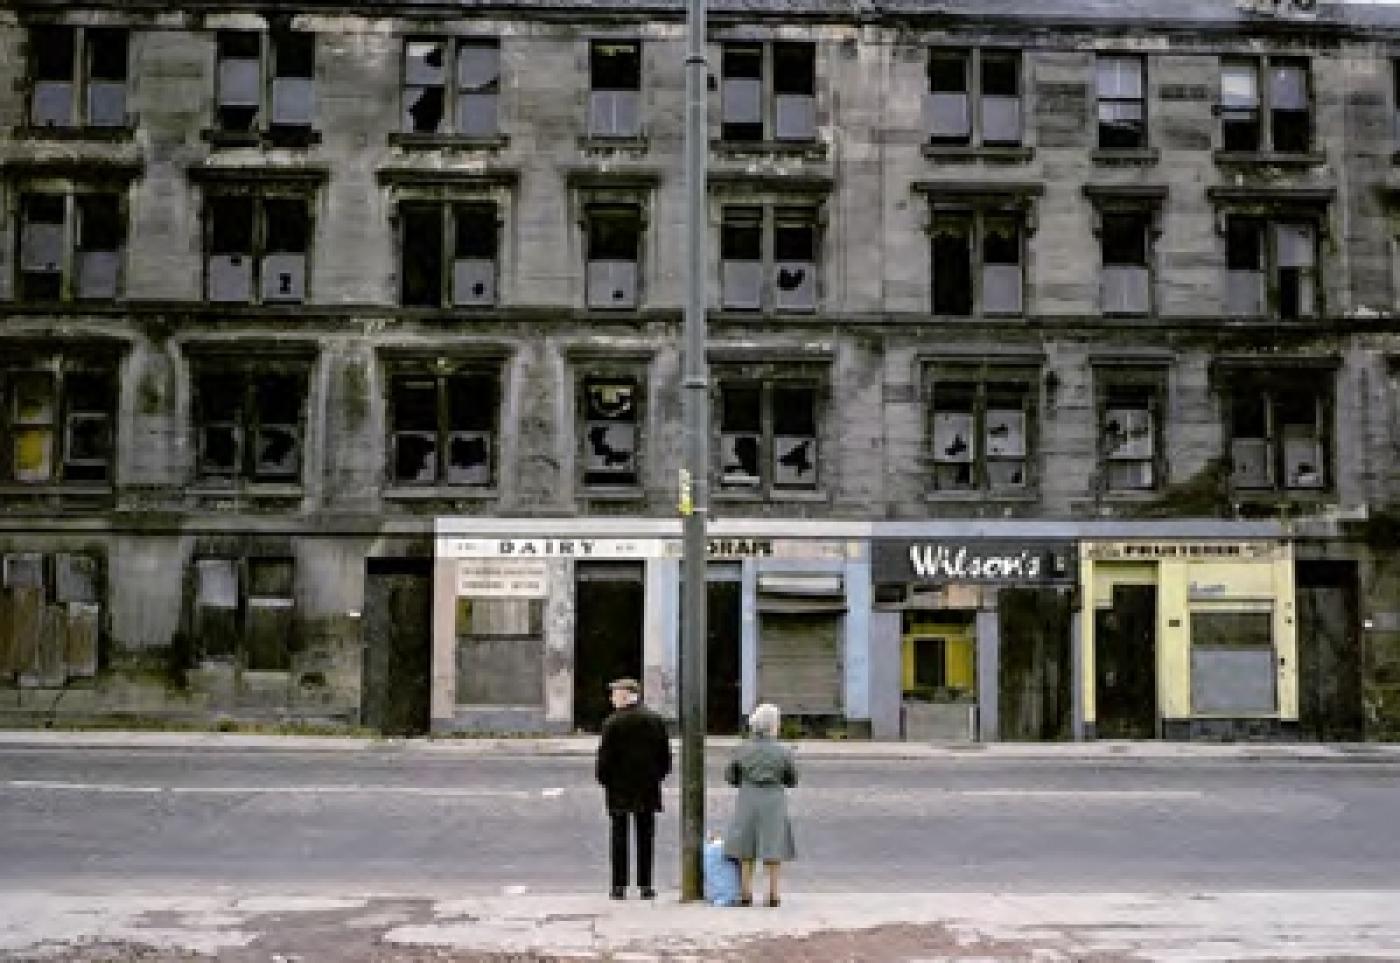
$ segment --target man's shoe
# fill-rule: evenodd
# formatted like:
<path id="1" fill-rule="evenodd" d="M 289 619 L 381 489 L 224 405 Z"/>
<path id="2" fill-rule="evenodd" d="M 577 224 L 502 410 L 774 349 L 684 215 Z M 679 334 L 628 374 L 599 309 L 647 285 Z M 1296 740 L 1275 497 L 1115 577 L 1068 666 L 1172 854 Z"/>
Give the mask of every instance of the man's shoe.
<path id="1" fill-rule="evenodd" d="M 625 887 L 613 886 L 610 891 L 610 897 L 614 900 L 625 900 L 626 896 L 626 891 Z"/>
<path id="2" fill-rule="evenodd" d="M 640 891 L 640 897 L 646 900 L 650 900 L 656 898 L 656 892 L 654 888 L 650 887 L 643 887 Z"/>

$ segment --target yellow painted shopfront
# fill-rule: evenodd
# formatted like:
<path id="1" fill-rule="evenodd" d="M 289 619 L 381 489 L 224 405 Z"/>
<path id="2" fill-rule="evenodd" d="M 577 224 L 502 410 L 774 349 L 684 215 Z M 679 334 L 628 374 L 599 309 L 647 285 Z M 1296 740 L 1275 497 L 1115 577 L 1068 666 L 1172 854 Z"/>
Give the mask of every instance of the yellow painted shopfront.
<path id="1" fill-rule="evenodd" d="M 1277 737 L 1294 731 L 1298 720 L 1296 623 L 1291 545 L 1284 539 L 1204 541 L 1082 541 L 1080 546 L 1082 710 L 1086 734 L 1100 739 Z"/>

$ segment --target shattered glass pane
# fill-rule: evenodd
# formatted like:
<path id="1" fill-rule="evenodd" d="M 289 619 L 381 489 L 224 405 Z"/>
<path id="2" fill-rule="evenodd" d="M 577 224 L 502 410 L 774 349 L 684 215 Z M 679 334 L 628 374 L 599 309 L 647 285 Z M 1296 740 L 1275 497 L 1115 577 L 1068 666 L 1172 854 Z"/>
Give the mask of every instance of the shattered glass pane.
<path id="1" fill-rule="evenodd" d="M 993 460 L 989 459 L 986 467 L 988 485 L 995 489 L 1021 488 L 1026 485 L 1025 463 L 1018 460 Z"/>
<path id="2" fill-rule="evenodd" d="M 489 431 L 493 427 L 496 398 L 495 378 L 486 374 L 452 376 L 447 383 L 448 427 L 450 431 Z"/>
<path id="3" fill-rule="evenodd" d="M 795 487 L 815 487 L 817 479 L 817 440 L 813 437 L 782 435 L 774 436 L 774 470 L 773 479 L 775 485 Z"/>
<path id="4" fill-rule="evenodd" d="M 933 451 L 935 459 L 940 462 L 959 463 L 971 463 L 976 457 L 973 415 L 969 412 L 939 411 L 933 415 Z"/>
<path id="5" fill-rule="evenodd" d="M 986 452 L 989 457 L 1023 457 L 1026 453 L 1025 435 L 1026 415 L 1023 410 L 989 409 L 986 414 Z"/>
<path id="6" fill-rule="evenodd" d="M 762 388 L 756 384 L 740 384 L 726 383 L 721 386 L 721 431 L 728 433 L 757 433 L 761 431 L 762 421 Z"/>
<path id="7" fill-rule="evenodd" d="M 255 476 L 262 478 L 290 478 L 295 476 L 299 462 L 299 433 L 295 428 L 287 426 L 264 426 L 257 429 L 255 445 Z"/>
<path id="8" fill-rule="evenodd" d="M 202 427 L 200 434 L 200 464 L 203 474 L 228 475 L 236 473 L 240 458 L 242 431 L 238 426 L 213 424 Z"/>
<path id="9" fill-rule="evenodd" d="M 632 474 L 636 442 L 636 429 L 634 424 L 614 421 L 589 422 L 586 426 L 585 469 L 589 474 Z"/>
<path id="10" fill-rule="evenodd" d="M 722 480 L 725 484 L 750 486 L 760 484 L 760 434 L 745 432 L 743 433 L 726 433 L 721 435 L 721 468 Z"/>
<path id="11" fill-rule="evenodd" d="M 1103 442 L 1106 458 L 1121 460 L 1135 460 L 1150 459 L 1153 454 L 1153 421 L 1151 411 L 1143 408 L 1110 408 L 1105 413 Z"/>
<path id="12" fill-rule="evenodd" d="M 445 93 L 442 87 L 411 87 L 405 90 L 405 109 L 404 128 L 408 131 L 418 133 L 431 133 L 438 132 L 442 125 L 445 109 Z"/>
<path id="13" fill-rule="evenodd" d="M 430 41 L 409 41 L 406 45 L 406 58 L 405 81 L 409 86 L 442 86 L 445 81 L 445 55 L 446 43 L 440 39 Z"/>
<path id="14" fill-rule="evenodd" d="M 432 483 L 437 477 L 437 431 L 396 431 L 394 435 L 394 479 L 401 482 L 420 483 Z"/>
<path id="15" fill-rule="evenodd" d="M 452 484 L 464 484 L 477 485 L 488 484 L 491 479 L 491 434 L 483 431 L 454 431 L 448 435 L 447 469 L 447 483 Z"/>
<path id="16" fill-rule="evenodd" d="M 464 41 L 461 46 L 458 55 L 458 81 L 459 91 L 465 93 L 495 93 L 499 90 L 500 58 L 499 46 L 493 41 Z"/>

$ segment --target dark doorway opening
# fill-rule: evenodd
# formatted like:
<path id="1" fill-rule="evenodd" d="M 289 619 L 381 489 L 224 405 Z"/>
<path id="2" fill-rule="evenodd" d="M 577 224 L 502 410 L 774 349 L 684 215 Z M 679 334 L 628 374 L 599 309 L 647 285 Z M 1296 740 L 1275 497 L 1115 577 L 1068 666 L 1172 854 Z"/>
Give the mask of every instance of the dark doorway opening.
<path id="1" fill-rule="evenodd" d="M 1112 608 L 1095 610 L 1096 737 L 1102 739 L 1144 739 L 1157 737 L 1156 672 L 1155 638 L 1156 634 L 1157 594 L 1155 585 L 1114 585 L 1112 591 Z"/>
<path id="2" fill-rule="evenodd" d="M 621 677 L 643 678 L 643 637 L 645 592 L 642 566 L 634 563 L 578 562 L 576 568 L 574 659 L 574 724 L 576 729 L 595 733 L 612 709 L 607 688 L 608 682 Z"/>
<path id="3" fill-rule="evenodd" d="M 414 736 L 430 731 L 431 685 L 432 564 L 430 559 L 373 559 L 367 559 L 364 609 L 362 615 L 364 634 L 361 717 L 363 725 L 389 735 Z"/>
<path id="4" fill-rule="evenodd" d="M 1010 741 L 1050 741 L 1069 738 L 1071 725 L 1070 664 L 1070 607 L 1068 594 L 1052 588 L 1005 588 L 998 593 L 1000 632 L 1000 665 L 999 690 L 1000 738 Z"/>
<path id="5" fill-rule="evenodd" d="M 742 582 L 734 580 L 707 581 L 707 668 L 706 693 L 707 730 L 713 734 L 733 734 L 739 732 L 741 723 L 741 614 Z"/>
<path id="6" fill-rule="evenodd" d="M 1360 741 L 1364 736 L 1364 722 L 1357 565 L 1349 561 L 1299 561 L 1296 568 L 1298 629 L 1300 736 L 1319 741 Z"/>

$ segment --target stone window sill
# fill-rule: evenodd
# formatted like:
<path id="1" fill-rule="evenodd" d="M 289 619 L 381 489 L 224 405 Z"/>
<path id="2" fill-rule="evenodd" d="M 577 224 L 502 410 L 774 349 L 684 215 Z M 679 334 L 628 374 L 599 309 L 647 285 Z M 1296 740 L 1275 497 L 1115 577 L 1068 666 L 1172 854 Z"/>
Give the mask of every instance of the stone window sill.
<path id="1" fill-rule="evenodd" d="M 489 151 L 505 149 L 509 144 L 509 137 L 503 134 L 482 137 L 440 133 L 395 132 L 388 134 L 388 144 L 407 150 L 421 150 L 448 149 L 474 151 Z"/>
<path id="2" fill-rule="evenodd" d="M 944 162 L 970 162 L 977 161 L 1011 163 L 1027 163 L 1034 157 L 1034 149 L 1028 146 L 1018 145 L 958 145 L 926 143 L 922 147 L 923 157 Z"/>
<path id="3" fill-rule="evenodd" d="M 825 503 L 829 501 L 829 494 L 823 489 L 804 490 L 778 489 L 754 490 L 722 489 L 712 491 L 712 499 L 716 501 L 739 503 L 791 502 L 796 503 Z"/>
<path id="4" fill-rule="evenodd" d="M 243 131 L 230 131 L 218 129 L 204 129 L 200 136 L 215 149 L 255 148 L 264 147 L 302 149 L 321 143 L 322 135 L 319 131 L 306 127 L 273 127 L 265 130 Z"/>
<path id="5" fill-rule="evenodd" d="M 299 484 L 276 483 L 272 482 L 239 481 L 221 485 L 214 484 L 207 479 L 201 479 L 189 488 L 189 493 L 197 498 L 206 499 L 213 499 L 234 497 L 271 500 L 303 497 L 305 489 Z"/>
<path id="6" fill-rule="evenodd" d="M 624 502 L 641 500 L 645 496 L 645 492 L 639 487 L 635 488 L 602 488 L 582 487 L 580 497 L 590 501 Z"/>
<path id="7" fill-rule="evenodd" d="M 0 498 L 18 496 L 65 497 L 106 497 L 114 494 L 114 485 L 101 483 L 42 483 L 30 484 L 11 482 L 0 483 Z"/>
<path id="8" fill-rule="evenodd" d="M 400 501 L 466 500 L 468 499 L 493 500 L 499 497 L 499 492 L 495 487 L 439 485 L 429 486 L 408 486 L 396 485 L 384 488 L 382 496 L 385 500 Z"/>
<path id="9" fill-rule="evenodd" d="M 1028 505 L 1037 504 L 1041 499 L 1037 492 L 1014 493 L 996 492 L 985 489 L 968 489 L 943 491 L 937 490 L 926 491 L 923 498 L 926 503 L 954 504 L 963 503 L 975 503 L 981 505 Z"/>
<path id="10" fill-rule="evenodd" d="M 637 154 L 645 154 L 649 147 L 649 138 L 644 135 L 632 136 L 618 136 L 588 135 L 579 137 L 578 144 L 581 150 L 588 153 L 599 153 L 622 152 Z"/>
<path id="11" fill-rule="evenodd" d="M 1146 148 L 1137 150 L 1112 150 L 1096 149 L 1091 154 L 1091 159 L 1095 165 L 1104 166 L 1149 166 L 1157 164 L 1160 159 L 1160 151 L 1155 148 Z"/>
<path id="12" fill-rule="evenodd" d="M 711 141 L 711 149 L 715 154 L 726 157 L 766 156 L 777 157 L 794 157 L 815 160 L 826 160 L 828 155 L 827 145 L 823 142 L 813 139 L 802 141 L 733 141 L 717 140 Z"/>
<path id="13" fill-rule="evenodd" d="M 15 129 L 17 139 L 47 140 L 56 141 L 76 141 L 87 140 L 105 142 L 129 141 L 134 139 L 135 125 L 117 126 L 95 126 L 79 125 L 59 127 L 55 126 L 37 126 L 23 125 Z"/>
<path id="14" fill-rule="evenodd" d="M 1317 152 L 1253 152 L 1217 150 L 1213 154 L 1216 165 L 1227 166 L 1260 167 L 1264 166 L 1285 167 L 1313 167 L 1322 166 L 1327 163 L 1326 154 Z"/>

